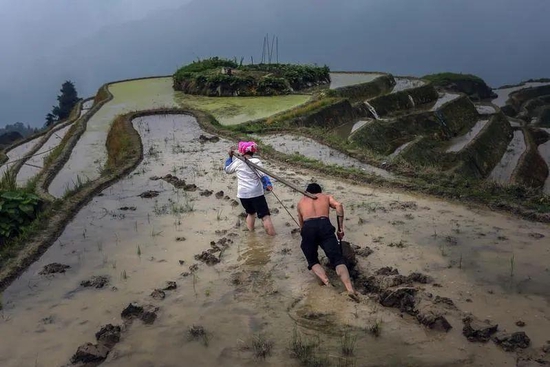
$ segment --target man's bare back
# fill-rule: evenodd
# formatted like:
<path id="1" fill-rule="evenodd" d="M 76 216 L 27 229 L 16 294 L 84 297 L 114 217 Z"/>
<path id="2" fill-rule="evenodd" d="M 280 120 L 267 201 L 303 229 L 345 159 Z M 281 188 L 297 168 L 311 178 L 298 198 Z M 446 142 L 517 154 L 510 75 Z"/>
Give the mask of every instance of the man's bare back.
<path id="1" fill-rule="evenodd" d="M 340 205 L 332 196 L 320 193 L 316 195 L 318 199 L 312 199 L 306 196 L 302 197 L 298 204 L 297 210 L 304 221 L 311 218 L 328 217 L 330 208 L 336 209 Z"/>

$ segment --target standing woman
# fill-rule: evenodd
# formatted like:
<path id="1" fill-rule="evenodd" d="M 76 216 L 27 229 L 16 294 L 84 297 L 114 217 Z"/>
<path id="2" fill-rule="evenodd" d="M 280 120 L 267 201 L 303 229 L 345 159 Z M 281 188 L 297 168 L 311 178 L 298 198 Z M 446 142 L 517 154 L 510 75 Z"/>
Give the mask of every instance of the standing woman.
<path id="1" fill-rule="evenodd" d="M 238 182 L 238 189 L 237 196 L 240 200 L 247 214 L 246 223 L 249 230 L 254 232 L 255 216 L 262 220 L 263 226 L 268 235 L 274 236 L 276 234 L 271 220 L 270 213 L 264 194 L 264 189 L 270 192 L 273 188 L 269 177 L 263 173 L 252 169 L 249 165 L 239 159 L 233 160 L 233 148 L 229 148 L 229 158 L 226 160 L 224 169 L 227 174 L 237 173 Z M 249 142 L 239 142 L 238 149 L 239 153 L 243 155 L 244 158 L 261 167 L 262 165 L 260 159 L 253 157 L 257 150 L 257 144 L 253 141 Z"/>

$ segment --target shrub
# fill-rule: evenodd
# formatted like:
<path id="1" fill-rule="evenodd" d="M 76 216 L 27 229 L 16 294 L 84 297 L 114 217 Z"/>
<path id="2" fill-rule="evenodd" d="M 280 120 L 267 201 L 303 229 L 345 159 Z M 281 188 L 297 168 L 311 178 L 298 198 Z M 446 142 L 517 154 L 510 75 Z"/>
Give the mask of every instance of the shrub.
<path id="1" fill-rule="evenodd" d="M 39 197 L 31 193 L 21 190 L 5 191 L 0 191 L 0 245 L 4 243 L 8 239 L 20 233 L 23 228 L 32 222 L 36 217 L 40 201 Z"/>

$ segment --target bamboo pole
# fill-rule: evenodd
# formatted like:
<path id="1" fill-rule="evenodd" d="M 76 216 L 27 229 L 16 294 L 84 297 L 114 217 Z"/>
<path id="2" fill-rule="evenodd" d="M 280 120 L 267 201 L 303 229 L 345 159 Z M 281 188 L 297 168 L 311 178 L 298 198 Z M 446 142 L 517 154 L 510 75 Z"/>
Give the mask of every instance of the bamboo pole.
<path id="1" fill-rule="evenodd" d="M 280 177 L 255 164 L 251 162 L 247 159 L 243 157 L 240 153 L 234 152 L 233 151 L 233 155 L 238 159 L 242 161 L 251 167 L 272 177 L 294 190 L 312 199 L 318 199 L 315 195 L 308 192 L 302 189 Z"/>

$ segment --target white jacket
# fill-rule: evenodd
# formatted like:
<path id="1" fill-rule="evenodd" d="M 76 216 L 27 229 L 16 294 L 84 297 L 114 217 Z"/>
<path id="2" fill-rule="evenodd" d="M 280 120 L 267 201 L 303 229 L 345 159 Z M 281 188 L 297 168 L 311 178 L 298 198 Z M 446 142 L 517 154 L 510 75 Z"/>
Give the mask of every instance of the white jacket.
<path id="1" fill-rule="evenodd" d="M 238 180 L 238 187 L 237 198 L 252 198 L 264 195 L 263 183 L 258 176 L 263 177 L 268 177 L 263 172 L 257 171 L 258 175 L 244 162 L 238 159 L 228 158 L 225 164 L 225 168 L 224 169 L 227 174 L 231 174 L 236 172 Z M 250 162 L 262 167 L 261 161 L 257 158 L 249 158 Z"/>

